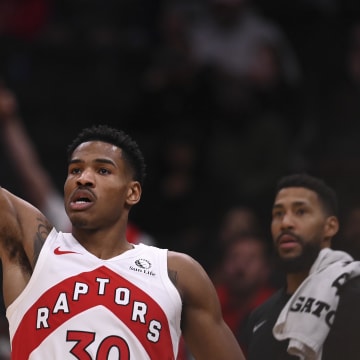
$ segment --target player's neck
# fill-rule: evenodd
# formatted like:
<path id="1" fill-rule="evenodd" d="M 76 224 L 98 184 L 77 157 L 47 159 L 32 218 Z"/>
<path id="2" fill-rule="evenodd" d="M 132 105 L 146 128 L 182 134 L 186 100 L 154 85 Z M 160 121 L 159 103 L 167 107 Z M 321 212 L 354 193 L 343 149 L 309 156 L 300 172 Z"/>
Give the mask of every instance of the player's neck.
<path id="1" fill-rule="evenodd" d="M 110 230 L 95 230 L 73 229 L 73 235 L 82 246 L 89 252 L 101 259 L 109 259 L 119 255 L 124 252 L 129 250 L 133 248 L 133 245 L 129 243 L 126 239 L 125 230 L 120 231 L 116 229 Z"/>
<path id="2" fill-rule="evenodd" d="M 306 278 L 308 276 L 309 272 L 310 271 L 304 271 L 302 272 L 292 273 L 288 273 L 286 277 L 287 288 L 286 291 L 289 294 L 293 294 L 301 284 Z"/>

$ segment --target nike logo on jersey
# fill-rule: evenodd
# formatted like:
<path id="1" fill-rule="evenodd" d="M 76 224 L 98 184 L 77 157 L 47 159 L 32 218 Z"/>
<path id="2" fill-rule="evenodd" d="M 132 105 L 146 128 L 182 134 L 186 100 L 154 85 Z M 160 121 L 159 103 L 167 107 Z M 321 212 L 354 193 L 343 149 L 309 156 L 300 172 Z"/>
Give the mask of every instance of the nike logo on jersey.
<path id="1" fill-rule="evenodd" d="M 264 320 L 254 326 L 253 329 L 253 333 L 254 333 L 262 326 L 268 321 L 266 320 Z"/>
<path id="2" fill-rule="evenodd" d="M 60 246 L 54 249 L 54 254 L 57 255 L 71 254 L 71 253 L 75 254 L 79 254 L 77 252 L 66 250 L 60 250 Z"/>

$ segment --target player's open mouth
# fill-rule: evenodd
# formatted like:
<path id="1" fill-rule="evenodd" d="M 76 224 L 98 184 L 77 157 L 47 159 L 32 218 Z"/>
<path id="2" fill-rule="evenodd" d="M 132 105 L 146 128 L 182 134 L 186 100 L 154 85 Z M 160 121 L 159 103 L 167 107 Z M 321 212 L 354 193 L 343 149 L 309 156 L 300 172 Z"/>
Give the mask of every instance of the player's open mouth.
<path id="1" fill-rule="evenodd" d="M 70 208 L 74 210 L 83 210 L 87 209 L 93 205 L 95 200 L 95 196 L 94 195 L 91 191 L 87 190 L 76 190 L 72 196 L 70 202 Z"/>

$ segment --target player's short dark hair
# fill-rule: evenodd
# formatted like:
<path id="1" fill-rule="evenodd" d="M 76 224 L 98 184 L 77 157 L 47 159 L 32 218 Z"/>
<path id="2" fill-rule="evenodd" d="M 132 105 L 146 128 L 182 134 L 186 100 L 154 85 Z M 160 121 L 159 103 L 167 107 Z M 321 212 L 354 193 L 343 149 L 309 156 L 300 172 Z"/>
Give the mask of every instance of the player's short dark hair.
<path id="1" fill-rule="evenodd" d="M 138 181 L 142 185 L 144 181 L 146 173 L 146 167 L 143 155 L 137 143 L 127 134 L 124 131 L 113 128 L 107 125 L 96 125 L 83 129 L 70 144 L 67 149 L 68 160 L 69 162 L 75 149 L 81 144 L 88 141 L 102 141 L 116 146 L 122 150 L 125 162 L 128 164 L 133 171 L 134 175 L 134 180 Z"/>
<path id="2" fill-rule="evenodd" d="M 326 213 L 330 216 L 334 215 L 337 216 L 338 212 L 338 207 L 337 196 L 334 190 L 321 179 L 311 175 L 304 173 L 294 174 L 288 175 L 280 179 L 277 184 L 276 189 L 276 195 L 282 188 L 296 187 L 300 187 L 308 189 L 314 191 L 318 196 L 321 202 Z"/>

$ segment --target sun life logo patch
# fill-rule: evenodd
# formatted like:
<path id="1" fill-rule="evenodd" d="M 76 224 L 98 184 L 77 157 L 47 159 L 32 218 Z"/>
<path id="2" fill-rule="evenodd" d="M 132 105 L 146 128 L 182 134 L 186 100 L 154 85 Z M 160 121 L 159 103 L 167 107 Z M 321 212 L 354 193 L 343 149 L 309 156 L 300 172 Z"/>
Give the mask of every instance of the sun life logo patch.
<path id="1" fill-rule="evenodd" d="M 139 259 L 135 261 L 135 265 L 143 269 L 149 269 L 151 267 L 151 263 L 148 260 L 144 259 Z"/>
<path id="2" fill-rule="evenodd" d="M 129 269 L 138 273 L 147 274 L 145 275 L 155 276 L 156 274 L 150 269 L 152 266 L 151 262 L 148 260 L 144 259 L 140 258 L 142 259 L 138 259 L 134 262 L 136 266 L 129 266 Z"/>

